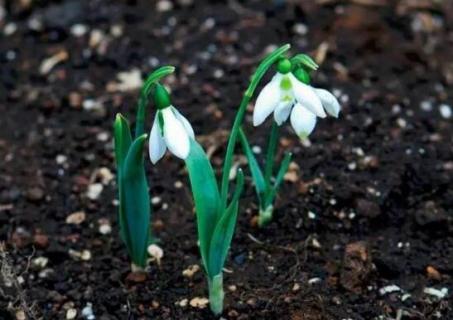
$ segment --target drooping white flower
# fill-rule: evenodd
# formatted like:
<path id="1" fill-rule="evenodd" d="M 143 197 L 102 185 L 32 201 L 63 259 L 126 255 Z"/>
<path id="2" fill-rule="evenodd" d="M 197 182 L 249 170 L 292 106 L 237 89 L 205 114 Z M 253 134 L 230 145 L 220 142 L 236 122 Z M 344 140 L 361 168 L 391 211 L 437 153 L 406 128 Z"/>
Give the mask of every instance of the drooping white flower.
<path id="1" fill-rule="evenodd" d="M 163 87 L 156 87 L 155 99 L 158 110 L 157 111 L 150 134 L 149 143 L 149 153 L 151 161 L 154 164 L 163 157 L 167 149 L 176 156 L 184 160 L 189 155 L 190 149 L 190 139 L 194 139 L 194 132 L 188 120 L 174 107 L 170 103 L 168 94 Z"/>
<path id="2" fill-rule="evenodd" d="M 273 112 L 275 121 L 279 126 L 290 117 L 291 124 L 297 134 L 301 137 L 305 138 L 312 132 L 316 124 L 316 117 L 322 118 L 326 117 L 326 113 L 337 118 L 341 108 L 335 96 L 328 91 L 323 89 L 318 89 L 304 83 L 295 77 L 294 74 L 288 71 L 285 73 L 279 71 L 273 78 L 262 90 L 258 96 L 253 113 L 253 121 L 254 127 L 262 124 L 269 115 Z"/>

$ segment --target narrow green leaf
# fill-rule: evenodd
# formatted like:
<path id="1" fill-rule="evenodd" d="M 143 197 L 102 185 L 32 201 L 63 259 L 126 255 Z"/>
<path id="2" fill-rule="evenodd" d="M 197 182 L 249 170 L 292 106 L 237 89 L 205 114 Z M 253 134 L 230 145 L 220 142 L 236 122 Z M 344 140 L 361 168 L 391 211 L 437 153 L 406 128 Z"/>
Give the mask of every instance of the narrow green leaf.
<path id="1" fill-rule="evenodd" d="M 292 64 L 297 68 L 298 67 L 304 67 L 310 70 L 316 71 L 319 67 L 313 59 L 309 56 L 305 54 L 298 54 L 296 55 L 290 59 Z"/>
<path id="2" fill-rule="evenodd" d="M 128 122 L 121 114 L 117 114 L 114 125 L 114 133 L 115 153 L 115 157 L 117 169 L 117 178 L 119 201 L 118 218 L 120 230 L 120 235 L 121 239 L 125 242 L 129 251 L 129 247 L 127 243 L 128 236 L 126 234 L 127 230 L 125 226 L 126 226 L 125 218 L 126 214 L 124 208 L 124 196 L 121 176 L 123 171 L 123 166 L 127 153 L 132 142 L 131 134 Z"/>
<path id="3" fill-rule="evenodd" d="M 147 135 L 145 134 L 136 139 L 132 144 L 126 157 L 124 164 L 124 169 L 121 178 L 121 189 L 124 213 L 124 234 L 126 237 L 126 244 L 128 248 L 130 256 L 135 264 L 143 267 L 146 265 L 147 249 L 150 231 L 150 217 L 151 213 L 147 179 L 145 174 L 144 163 L 143 150 Z"/>
<path id="4" fill-rule="evenodd" d="M 289 152 L 287 153 L 286 153 L 284 158 L 282 161 L 273 186 L 270 190 L 268 194 L 266 196 L 266 205 L 271 205 L 276 195 L 285 175 L 288 169 L 292 156 L 293 155 Z"/>
<path id="5" fill-rule="evenodd" d="M 240 140 L 246 157 L 248 162 L 252 177 L 260 204 L 261 206 L 262 198 L 266 190 L 266 184 L 261 170 L 255 156 L 252 151 L 246 136 L 242 128 L 240 128 L 239 135 Z"/>
<path id="6" fill-rule="evenodd" d="M 131 144 L 131 134 L 128 122 L 121 114 L 117 114 L 114 124 L 114 130 L 115 152 L 115 157 L 118 171 L 122 171 L 122 166 L 126 157 L 129 148 Z"/>
<path id="7" fill-rule="evenodd" d="M 209 254 L 209 250 L 211 238 L 219 217 L 219 193 L 217 183 L 213 169 L 207 156 L 201 146 L 195 140 L 191 139 L 191 143 L 189 156 L 185 160 L 188 171 L 192 189 L 196 212 L 197 220 L 198 237 L 200 242 L 200 249 L 203 262 L 206 269 L 208 268 Z"/>
<path id="8" fill-rule="evenodd" d="M 239 198 L 243 190 L 244 178 L 242 170 L 238 170 L 237 176 L 236 189 L 230 204 L 217 224 L 213 233 L 210 245 L 209 256 L 209 261 L 208 276 L 213 277 L 221 272 L 224 265 L 233 236 L 236 223 L 239 203 Z"/>

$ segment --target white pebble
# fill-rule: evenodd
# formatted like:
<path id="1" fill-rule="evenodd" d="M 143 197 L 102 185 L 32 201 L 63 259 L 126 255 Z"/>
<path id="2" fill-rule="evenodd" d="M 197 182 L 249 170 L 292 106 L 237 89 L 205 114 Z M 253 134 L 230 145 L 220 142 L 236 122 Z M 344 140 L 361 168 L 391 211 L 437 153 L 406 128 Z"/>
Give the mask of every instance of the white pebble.
<path id="1" fill-rule="evenodd" d="M 157 3 L 157 10 L 161 12 L 164 12 L 169 11 L 173 9 L 173 5 L 171 1 L 166 0 L 162 0 Z"/>
<path id="2" fill-rule="evenodd" d="M 441 104 L 439 108 L 441 116 L 445 119 L 450 119 L 452 115 L 452 111 L 450 106 L 446 104 Z"/>
<path id="3" fill-rule="evenodd" d="M 433 108 L 432 103 L 432 102 L 428 100 L 425 100 L 420 103 L 420 107 L 423 111 L 428 112 L 432 111 Z"/>
<path id="4" fill-rule="evenodd" d="M 308 284 L 313 285 L 311 284 L 315 284 L 321 282 L 322 279 L 318 277 L 314 277 L 316 278 L 312 278 L 308 280 Z"/>
<path id="5" fill-rule="evenodd" d="M 307 26 L 304 24 L 300 23 L 296 23 L 293 27 L 293 32 L 300 35 L 304 35 L 307 34 L 308 30 Z"/>
<path id="6" fill-rule="evenodd" d="M 66 315 L 66 319 L 69 320 L 75 319 L 77 315 L 77 310 L 73 308 L 71 308 L 67 310 Z"/>
<path id="7" fill-rule="evenodd" d="M 103 185 L 100 183 L 96 183 L 89 185 L 87 190 L 86 195 L 90 200 L 97 200 L 102 192 L 103 190 Z"/>
<path id="8" fill-rule="evenodd" d="M 438 299 L 442 299 L 446 297 L 448 294 L 448 288 L 443 288 L 439 290 L 439 289 L 434 288 L 430 287 L 428 287 L 424 289 L 424 293 L 430 295 L 437 297 Z"/>
<path id="9" fill-rule="evenodd" d="M 99 227 L 99 233 L 103 234 L 101 235 L 106 235 L 111 233 L 112 231 L 112 227 L 108 224 L 104 223 L 106 224 L 101 224 Z"/>
<path id="10" fill-rule="evenodd" d="M 392 284 L 384 287 L 379 290 L 380 295 L 384 295 L 390 293 L 397 292 L 401 291 L 401 288 L 396 285 Z"/>
<path id="11" fill-rule="evenodd" d="M 311 219 L 316 219 L 316 214 L 314 212 L 310 211 L 308 213 L 308 217 Z"/>
<path id="12" fill-rule="evenodd" d="M 96 319 L 96 318 L 93 312 L 92 305 L 91 303 L 87 303 L 85 307 L 82 310 L 82 315 L 85 319 L 89 320 L 93 320 Z"/>
<path id="13" fill-rule="evenodd" d="M 57 155 L 56 159 L 56 163 L 60 165 L 61 165 L 67 162 L 67 157 L 64 155 Z"/>
<path id="14" fill-rule="evenodd" d="M 70 31 L 72 35 L 76 37 L 80 37 L 84 36 L 87 32 L 88 31 L 88 27 L 86 25 L 80 24 L 76 24 L 72 26 L 71 27 Z"/>
<path id="15" fill-rule="evenodd" d="M 10 23 L 6 24 L 3 30 L 3 32 L 5 36 L 9 36 L 13 34 L 17 31 L 17 25 L 14 23 Z"/>
<path id="16" fill-rule="evenodd" d="M 262 150 L 260 146 L 253 146 L 252 148 L 252 152 L 255 154 L 261 154 Z"/>

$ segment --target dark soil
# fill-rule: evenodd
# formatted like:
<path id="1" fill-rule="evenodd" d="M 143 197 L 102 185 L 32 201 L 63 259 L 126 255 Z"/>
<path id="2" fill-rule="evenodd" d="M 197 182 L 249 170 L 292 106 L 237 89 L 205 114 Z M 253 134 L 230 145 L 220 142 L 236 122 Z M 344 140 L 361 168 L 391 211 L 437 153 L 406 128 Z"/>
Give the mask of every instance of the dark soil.
<path id="1" fill-rule="evenodd" d="M 167 1 L 4 1 L 5 17 L 0 12 L 0 240 L 7 244 L 2 255 L 0 319 L 20 319 L 22 310 L 30 318 L 64 319 L 76 309 L 78 319 L 83 319 L 82 310 L 90 303 L 97 319 L 214 319 L 208 308 L 191 307 L 192 298 L 207 296 L 205 280 L 201 269 L 191 278 L 183 275 L 183 270 L 200 263 L 191 195 L 183 162 L 169 155 L 155 166 L 147 165 L 152 196 L 154 231 L 165 253 L 160 268 L 153 262 L 145 279 L 130 274 L 129 259 L 118 235 L 115 180 L 111 132 L 114 115 L 120 111 L 132 120 L 138 91 L 117 87 L 117 73 L 137 69 L 144 76 L 158 65 L 172 64 L 178 67 L 176 75 L 166 80 L 173 91 L 174 103 L 190 119 L 202 144 L 212 153 L 214 166 L 220 168 L 228 131 L 250 74 L 271 46 L 292 43 L 292 53 L 309 52 L 321 62 L 321 70 L 314 75 L 313 84 L 340 93 L 343 110 L 340 118 L 321 120 L 308 143 L 301 144 L 286 124 L 280 150 L 293 150 L 294 162 L 278 199 L 274 222 L 263 230 L 255 227 L 256 202 L 250 182 L 241 203 L 240 217 L 225 271 L 225 319 L 453 319 L 451 292 L 453 288 L 453 150 L 451 106 L 453 77 L 453 6 L 451 1 L 298 1 L 240 2 L 176 0 L 166 9 Z M 264 148 L 267 131 L 262 127 L 252 130 L 249 112 L 245 124 L 253 144 Z M 55 55 L 61 61 L 46 71 L 42 61 Z M 448 294 L 443 297 L 430 294 L 433 288 Z M 86 193 L 102 187 L 100 195 Z M 9 281 L 7 263 L 12 267 Z"/>

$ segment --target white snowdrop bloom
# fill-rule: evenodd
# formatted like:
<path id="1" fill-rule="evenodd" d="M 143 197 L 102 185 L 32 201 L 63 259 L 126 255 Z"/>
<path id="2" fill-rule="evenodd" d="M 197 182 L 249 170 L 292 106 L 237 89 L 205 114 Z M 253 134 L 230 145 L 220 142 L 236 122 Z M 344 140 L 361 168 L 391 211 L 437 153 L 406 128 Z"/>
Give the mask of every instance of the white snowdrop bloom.
<path id="1" fill-rule="evenodd" d="M 291 71 L 291 63 L 286 59 L 281 61 L 278 66 L 278 72 L 273 78 L 262 90 L 258 96 L 253 113 L 253 121 L 254 127 L 262 124 L 269 115 L 273 112 L 275 121 L 279 126 L 290 117 L 291 124 L 297 134 L 303 138 L 307 137 L 314 129 L 318 117 L 322 118 L 326 117 L 326 113 L 337 118 L 341 108 L 339 103 L 335 96 L 327 90 L 315 88 L 300 81 Z"/>
<path id="2" fill-rule="evenodd" d="M 153 125 L 150 133 L 149 144 L 149 153 L 151 161 L 154 164 L 163 157 L 167 149 L 176 156 L 184 160 L 189 155 L 190 149 L 190 139 L 194 139 L 194 132 L 190 123 L 175 107 L 171 105 L 168 93 L 163 86 L 157 84 L 154 98 L 157 106 L 157 110 Z"/>

